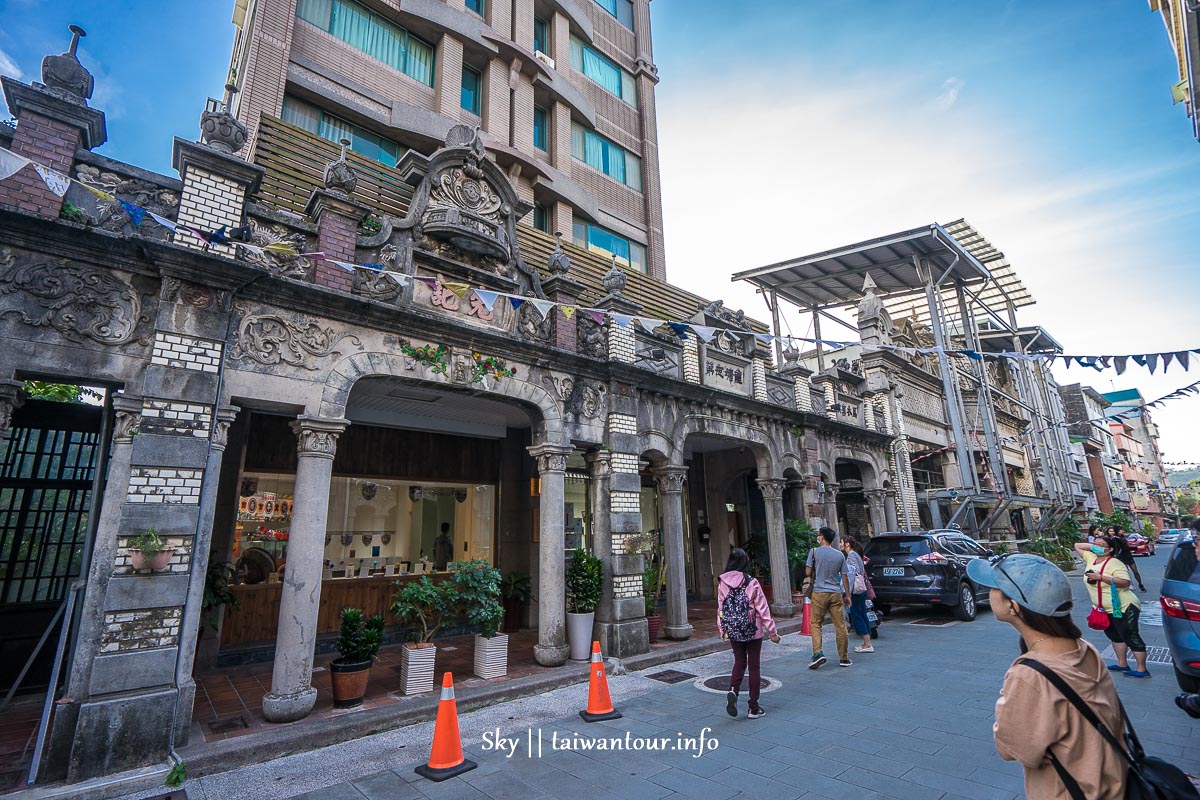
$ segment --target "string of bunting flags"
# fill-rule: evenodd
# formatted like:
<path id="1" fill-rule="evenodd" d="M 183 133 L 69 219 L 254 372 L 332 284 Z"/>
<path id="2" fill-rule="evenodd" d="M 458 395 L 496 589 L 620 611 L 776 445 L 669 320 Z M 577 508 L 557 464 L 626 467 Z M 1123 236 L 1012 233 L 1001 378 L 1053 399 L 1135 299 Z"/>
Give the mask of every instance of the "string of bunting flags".
<path id="1" fill-rule="evenodd" d="M 1068 355 L 1048 353 L 1027 354 L 1014 352 L 983 353 L 976 350 L 875 344 L 865 344 L 861 342 L 774 335 L 628 314 L 487 290 L 459 282 L 443 281 L 438 277 L 408 275 L 387 271 L 379 264 L 357 264 L 329 259 L 321 252 L 301 253 L 289 244 L 278 242 L 260 246 L 241 240 L 239 234 L 249 233 L 243 229 L 204 231 L 183 225 L 8 150 L 0 149 L 0 181 L 31 165 L 49 189 L 60 197 L 64 196 L 72 181 L 102 201 L 118 206 L 127 213 L 135 226 L 140 226 L 147 217 L 173 232 L 184 231 L 206 245 L 235 245 L 256 254 L 272 253 L 327 261 L 349 271 L 364 269 L 383 274 L 403 285 L 413 279 L 434 288 L 440 285 L 462 299 L 472 291 L 490 313 L 498 299 L 505 298 L 515 310 L 527 302 L 544 318 L 556 308 L 568 319 L 581 312 L 600 324 L 608 317 L 623 328 L 635 322 L 648 331 L 667 327 L 683 340 L 691 333 L 707 344 L 722 333 L 738 337 L 750 336 L 767 346 L 778 340 L 793 345 L 798 343 L 837 348 L 855 347 L 912 354 L 933 355 L 941 354 L 980 362 L 986 359 L 1012 359 L 1032 362 L 1061 360 L 1068 367 L 1075 365 L 1101 370 L 1111 368 L 1122 375 L 1130 363 L 1149 369 L 1152 375 L 1160 365 L 1165 373 L 1172 364 L 1177 364 L 1185 371 L 1190 369 L 1192 355 L 1200 355 L 1200 348 L 1189 348 L 1170 352 L 1115 355 Z M 1178 391 L 1196 390 L 1194 384 Z"/>

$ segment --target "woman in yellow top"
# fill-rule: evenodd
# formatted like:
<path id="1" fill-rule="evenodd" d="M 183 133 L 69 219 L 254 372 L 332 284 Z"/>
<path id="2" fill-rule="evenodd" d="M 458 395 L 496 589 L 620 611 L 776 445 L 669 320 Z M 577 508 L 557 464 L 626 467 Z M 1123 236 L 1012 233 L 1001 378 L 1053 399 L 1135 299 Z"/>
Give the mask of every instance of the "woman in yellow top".
<path id="1" fill-rule="evenodd" d="M 1131 582 L 1127 567 L 1114 556 L 1111 540 L 1106 536 L 1098 536 L 1090 543 L 1079 542 L 1074 549 L 1080 553 L 1086 564 L 1085 578 L 1093 607 L 1101 607 L 1108 614 L 1110 623 L 1104 632 L 1113 645 L 1117 663 L 1109 665 L 1109 670 L 1124 673 L 1127 677 L 1150 678 L 1147 668 L 1147 650 L 1138 628 L 1140 609 L 1139 600 L 1130 588 Z M 1128 655 L 1131 650 L 1138 669 L 1131 669 L 1128 663 Z"/>

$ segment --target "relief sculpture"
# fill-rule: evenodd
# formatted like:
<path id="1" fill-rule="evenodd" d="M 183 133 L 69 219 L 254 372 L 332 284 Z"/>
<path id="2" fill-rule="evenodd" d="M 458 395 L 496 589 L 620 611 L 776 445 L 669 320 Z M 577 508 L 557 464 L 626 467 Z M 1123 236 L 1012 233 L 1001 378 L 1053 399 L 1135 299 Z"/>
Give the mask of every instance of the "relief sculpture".
<path id="1" fill-rule="evenodd" d="M 249 359 L 263 365 L 272 365 L 284 363 L 310 370 L 316 370 L 315 360 L 323 357 L 341 355 L 335 348 L 342 340 L 349 340 L 356 346 L 361 346 L 361 340 L 352 334 L 344 333 L 339 334 L 331 327 L 323 327 L 314 319 L 303 317 L 299 323 L 294 323 L 277 314 L 244 315 L 238 326 L 236 338 L 235 357 Z"/>

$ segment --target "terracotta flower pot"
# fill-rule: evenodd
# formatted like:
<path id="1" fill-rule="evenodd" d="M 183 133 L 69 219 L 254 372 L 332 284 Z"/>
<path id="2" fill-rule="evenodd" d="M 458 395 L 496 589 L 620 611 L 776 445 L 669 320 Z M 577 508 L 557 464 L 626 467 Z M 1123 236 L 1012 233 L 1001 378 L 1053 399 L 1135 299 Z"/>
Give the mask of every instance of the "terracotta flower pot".
<path id="1" fill-rule="evenodd" d="M 649 639 L 649 644 L 655 644 L 658 640 L 658 636 L 661 624 L 661 616 L 656 614 L 647 616 Z"/>
<path id="2" fill-rule="evenodd" d="M 142 571 L 146 570 L 155 571 L 162 570 L 168 565 L 176 549 L 174 546 L 166 546 L 160 551 L 148 557 L 139 549 L 130 547 L 128 551 L 132 568 L 136 571 Z"/>
<path id="3" fill-rule="evenodd" d="M 368 683 L 370 669 L 373 662 L 369 660 L 355 663 L 340 663 L 340 659 L 330 663 L 330 669 L 335 708 L 349 708 L 358 706 L 362 703 Z"/>

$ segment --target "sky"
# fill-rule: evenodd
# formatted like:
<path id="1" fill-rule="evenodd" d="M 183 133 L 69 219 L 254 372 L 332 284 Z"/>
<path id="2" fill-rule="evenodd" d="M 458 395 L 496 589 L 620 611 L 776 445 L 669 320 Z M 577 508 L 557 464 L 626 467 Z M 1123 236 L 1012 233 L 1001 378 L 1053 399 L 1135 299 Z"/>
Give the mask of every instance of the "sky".
<path id="1" fill-rule="evenodd" d="M 1193 309 L 1200 268 L 1196 247 L 1200 220 L 1200 150 L 1183 107 L 1172 105 L 1170 87 L 1179 76 L 1161 19 L 1141 0 L 976 0 L 970 3 L 761 0 L 653 0 L 653 31 L 668 277 L 690 290 L 767 320 L 767 307 L 748 284 L 729 282 L 734 272 L 928 224 L 965 218 L 1007 256 L 1038 302 L 1018 314 L 1022 325 L 1042 325 L 1071 352 L 1098 355 L 1200 349 L 1200 316 Z M 79 52 L 98 84 L 92 105 L 107 113 L 109 142 L 98 152 L 169 174 L 172 136 L 194 139 L 205 98 L 221 95 L 234 34 L 231 0 L 162 3 L 149 0 L 0 0 L 0 73 L 36 80 L 42 55 L 65 51 L 72 21 L 88 30 Z M 1125 374 L 1055 366 L 1060 383 L 1088 383 L 1102 392 L 1137 387 L 1148 401 L 1200 379 L 1200 355 L 1191 371 L 1149 372 L 1132 364 Z M 1188 397 L 1154 410 L 1166 461 L 1200 460 L 1200 397 Z M 791 309 L 784 316 L 793 335 L 810 335 L 809 318 Z"/>

